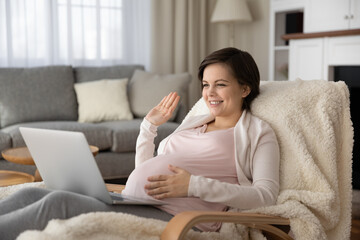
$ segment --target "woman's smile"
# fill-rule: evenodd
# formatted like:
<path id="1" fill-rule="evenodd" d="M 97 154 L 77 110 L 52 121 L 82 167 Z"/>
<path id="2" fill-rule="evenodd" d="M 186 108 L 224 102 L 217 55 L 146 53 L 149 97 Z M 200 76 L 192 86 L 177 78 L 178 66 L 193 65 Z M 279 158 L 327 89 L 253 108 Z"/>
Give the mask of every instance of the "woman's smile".
<path id="1" fill-rule="evenodd" d="M 222 103 L 224 101 L 216 100 L 218 101 L 212 100 L 209 101 L 211 107 L 216 107 Z"/>

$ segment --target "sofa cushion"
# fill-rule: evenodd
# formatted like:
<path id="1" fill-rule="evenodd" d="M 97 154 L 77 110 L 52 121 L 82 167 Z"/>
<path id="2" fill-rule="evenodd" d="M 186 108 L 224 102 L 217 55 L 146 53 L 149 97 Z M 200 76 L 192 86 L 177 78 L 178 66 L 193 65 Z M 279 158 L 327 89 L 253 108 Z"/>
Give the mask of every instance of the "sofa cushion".
<path id="1" fill-rule="evenodd" d="M 73 86 L 74 82 L 73 72 L 71 66 L 47 66 L 49 67 L 26 68 L 0 68 L 0 116 L 1 128 L 16 123 L 38 121 L 63 120 L 77 120 L 77 105 L 75 93 Z"/>
<path id="2" fill-rule="evenodd" d="M 6 149 L 11 148 L 11 144 L 12 144 L 10 135 L 9 134 L 2 131 L 0 131 L 0 152 Z M 1 159 L 1 155 L 0 157 Z"/>
<path id="3" fill-rule="evenodd" d="M 104 126 L 113 130 L 113 145 L 111 149 L 114 152 L 131 152 L 135 151 L 136 147 L 136 142 L 139 132 L 141 123 L 143 119 L 138 118 L 131 121 L 125 121 L 103 122 L 98 125 Z M 157 148 L 161 140 L 168 136 L 171 133 L 180 125 L 174 122 L 168 122 L 158 127 L 158 135 L 155 139 L 155 144 L 156 148 Z"/>
<path id="4" fill-rule="evenodd" d="M 27 173 L 31 175 L 34 175 L 36 168 L 36 166 L 34 165 L 29 165 L 19 164 L 11 162 L 8 161 L 4 159 L 0 159 L 0 170 L 6 170 L 23 172 Z M 1 186 L 0 188 L 1 190 Z"/>
<path id="5" fill-rule="evenodd" d="M 123 79 L 103 80 L 80 83 L 75 83 L 75 89 L 79 106 L 78 114 L 79 116 L 78 122 L 99 122 L 103 121 L 126 120 L 130 120 L 134 118 L 130 110 L 127 95 L 127 86 L 128 78 Z"/>
<path id="6" fill-rule="evenodd" d="M 136 117 L 143 117 L 155 106 L 161 101 L 163 97 L 167 95 L 171 92 L 177 92 L 180 97 L 180 101 L 186 104 L 188 87 L 191 80 L 191 77 L 189 73 L 172 74 L 164 75 L 160 75 L 140 70 L 136 70 L 134 74 L 129 83 L 129 100 L 131 109 L 133 113 Z M 174 120 L 176 116 L 176 109 L 171 119 Z"/>
<path id="7" fill-rule="evenodd" d="M 19 130 L 19 127 L 27 127 L 47 129 L 75 131 L 83 132 L 84 133 L 89 144 L 96 146 L 101 150 L 109 149 L 112 145 L 112 130 L 103 126 L 97 125 L 99 124 L 82 123 L 71 121 L 55 121 L 51 122 L 37 122 L 18 124 L 1 129 L 12 137 L 13 147 L 18 147 L 25 146 L 25 143 L 23 139 Z"/>
<path id="8" fill-rule="evenodd" d="M 122 120 L 124 121 L 116 121 L 104 122 L 98 123 L 98 125 L 111 129 L 113 132 L 113 138 L 112 140 L 113 144 L 111 148 L 111 151 L 116 152 L 134 152 L 135 150 L 136 144 L 136 140 L 139 133 L 140 125 L 142 119 L 134 119 L 130 121 Z"/>
<path id="9" fill-rule="evenodd" d="M 103 79 L 113 79 L 126 78 L 130 79 L 136 69 L 144 69 L 144 67 L 140 65 L 117 65 L 119 66 L 99 67 L 75 67 L 74 70 L 76 82 L 82 82 L 93 81 Z"/>

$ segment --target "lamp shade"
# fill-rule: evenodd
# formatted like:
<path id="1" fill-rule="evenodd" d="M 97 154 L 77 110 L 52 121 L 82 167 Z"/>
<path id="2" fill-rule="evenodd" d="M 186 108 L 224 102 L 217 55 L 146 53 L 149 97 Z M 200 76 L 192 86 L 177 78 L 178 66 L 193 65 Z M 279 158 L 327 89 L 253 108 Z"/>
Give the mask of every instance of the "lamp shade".
<path id="1" fill-rule="evenodd" d="M 211 18 L 211 22 L 248 22 L 252 21 L 252 18 L 246 2 L 245 0 L 217 0 L 214 11 Z"/>

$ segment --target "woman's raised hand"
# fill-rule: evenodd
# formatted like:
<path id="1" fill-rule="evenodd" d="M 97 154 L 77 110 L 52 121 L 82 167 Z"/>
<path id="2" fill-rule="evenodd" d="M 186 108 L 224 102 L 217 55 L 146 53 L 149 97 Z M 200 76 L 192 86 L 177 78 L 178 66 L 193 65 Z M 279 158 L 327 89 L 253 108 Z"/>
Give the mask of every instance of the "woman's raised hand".
<path id="1" fill-rule="evenodd" d="M 171 117 L 180 99 L 180 95 L 179 97 L 176 92 L 171 92 L 171 93 L 163 98 L 159 104 L 149 111 L 145 118 L 154 125 L 158 126 L 168 121 Z"/>

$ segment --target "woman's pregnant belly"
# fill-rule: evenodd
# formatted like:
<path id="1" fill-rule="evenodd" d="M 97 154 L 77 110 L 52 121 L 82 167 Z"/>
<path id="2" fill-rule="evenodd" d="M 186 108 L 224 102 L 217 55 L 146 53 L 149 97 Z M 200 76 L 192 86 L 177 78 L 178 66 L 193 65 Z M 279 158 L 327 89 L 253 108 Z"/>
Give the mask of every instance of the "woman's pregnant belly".
<path id="1" fill-rule="evenodd" d="M 126 186 L 122 193 L 128 195 L 143 198 L 153 199 L 147 194 L 144 186 L 149 183 L 147 179 L 149 176 L 160 175 L 172 175 L 175 174 L 168 169 L 169 164 L 185 169 L 192 174 L 197 175 L 220 179 L 223 181 L 236 183 L 236 179 L 232 176 L 226 176 L 217 165 L 222 163 L 208 161 L 204 162 L 203 160 L 192 157 L 176 156 L 176 154 L 168 154 L 164 155 L 160 155 L 146 161 L 136 168 L 130 175 L 126 184 Z M 182 198 L 167 198 L 161 200 L 167 203 L 166 205 L 156 206 L 159 208 L 173 215 L 185 211 L 198 210 L 224 211 L 227 207 L 226 205 L 219 203 L 211 203 L 195 197 L 186 197 Z M 205 224 L 200 224 L 196 226 L 203 231 L 215 231 L 220 227 L 220 223 L 209 223 Z"/>
<path id="2" fill-rule="evenodd" d="M 148 182 L 147 177 L 157 175 L 171 175 L 175 174 L 168 169 L 169 164 L 188 170 L 186 165 L 183 161 L 179 161 L 176 156 L 168 155 L 160 155 L 146 161 L 136 168 L 130 175 L 127 181 L 126 186 L 122 193 L 127 195 L 144 198 L 151 198 L 145 191 L 144 187 Z"/>
<path id="3" fill-rule="evenodd" d="M 126 184 L 123 194 L 139 197 L 149 197 L 143 187 L 148 183 L 147 177 L 157 175 L 173 175 L 174 173 L 169 170 L 167 166 L 171 165 L 184 169 L 194 175 L 202 176 L 219 180 L 223 182 L 233 183 L 237 183 L 236 171 L 230 167 L 232 166 L 225 163 L 224 160 L 205 158 L 200 157 L 195 154 L 187 153 L 189 154 L 166 154 L 157 156 L 146 161 L 136 168 L 130 175 Z M 229 172 L 229 168 L 233 173 Z"/>

